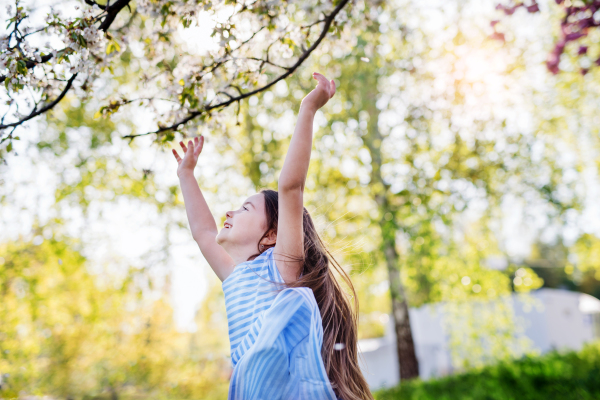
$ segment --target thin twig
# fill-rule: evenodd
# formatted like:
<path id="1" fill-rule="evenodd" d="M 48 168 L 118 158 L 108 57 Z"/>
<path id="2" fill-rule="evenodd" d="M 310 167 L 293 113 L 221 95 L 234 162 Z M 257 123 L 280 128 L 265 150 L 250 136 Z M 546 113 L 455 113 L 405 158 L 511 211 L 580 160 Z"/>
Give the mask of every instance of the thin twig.
<path id="1" fill-rule="evenodd" d="M 260 61 L 263 63 L 264 63 L 277 67 L 281 69 L 287 70 L 290 68 L 288 67 L 282 66 L 274 63 L 270 61 L 255 57 L 246 57 L 244 58 L 237 58 L 235 59 L 242 60 L 247 60 Z"/>

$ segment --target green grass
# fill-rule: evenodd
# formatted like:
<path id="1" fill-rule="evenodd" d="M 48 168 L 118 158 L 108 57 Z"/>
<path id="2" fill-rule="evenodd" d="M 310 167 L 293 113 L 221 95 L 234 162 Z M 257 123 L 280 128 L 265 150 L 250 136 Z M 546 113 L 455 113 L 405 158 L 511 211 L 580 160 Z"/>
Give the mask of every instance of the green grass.
<path id="1" fill-rule="evenodd" d="M 509 362 L 505 362 L 460 374 L 425 382 L 418 380 L 411 381 L 390 389 L 378 391 L 373 396 L 378 400 L 511 400 L 600 400 L 600 343 L 587 345 L 582 351 L 564 353 L 552 352 L 540 357 L 529 357 Z"/>

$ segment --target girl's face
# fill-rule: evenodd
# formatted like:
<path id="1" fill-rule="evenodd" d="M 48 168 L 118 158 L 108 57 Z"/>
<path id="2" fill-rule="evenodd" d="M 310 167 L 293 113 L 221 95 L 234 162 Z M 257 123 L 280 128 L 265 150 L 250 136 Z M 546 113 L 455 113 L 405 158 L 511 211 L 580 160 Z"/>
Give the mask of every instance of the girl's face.
<path id="1" fill-rule="evenodd" d="M 251 255 L 256 251 L 258 242 L 265 232 L 267 223 L 265 211 L 265 202 L 263 194 L 257 193 L 246 199 L 240 208 L 234 211 L 227 211 L 224 225 L 216 237 L 216 242 L 223 247 L 231 254 L 241 252 L 250 252 Z"/>

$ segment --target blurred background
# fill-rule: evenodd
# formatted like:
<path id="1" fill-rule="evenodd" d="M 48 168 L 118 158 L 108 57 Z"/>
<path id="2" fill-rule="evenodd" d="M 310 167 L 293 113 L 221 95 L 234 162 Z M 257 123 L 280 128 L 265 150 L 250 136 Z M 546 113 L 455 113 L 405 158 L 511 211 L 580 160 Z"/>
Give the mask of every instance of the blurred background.
<path id="1" fill-rule="evenodd" d="M 330 249 L 350 275 L 359 298 L 359 336 L 363 370 L 377 398 L 474 399 L 600 398 L 600 176 L 600 68 L 579 56 L 577 43 L 562 55 L 559 74 L 550 73 L 545 62 L 556 42 L 563 9 L 551 1 L 540 3 L 541 13 L 516 12 L 508 17 L 496 9 L 496 0 L 394 0 L 365 8 L 366 25 L 346 36 L 324 41 L 293 76 L 221 113 L 224 129 L 200 129 L 207 139 L 195 175 L 220 227 L 226 213 L 261 188 L 275 188 L 302 97 L 314 87 L 313 70 L 335 80 L 339 92 L 316 116 L 314 145 L 304 201 Z M 226 399 L 231 369 L 224 302 L 220 284 L 191 237 L 171 151 L 179 138 L 158 142 L 149 136 L 124 141 L 121 136 L 153 128 L 146 113 L 123 110 L 104 119 L 95 115 L 102 104 L 95 95 L 83 101 L 71 94 L 52 112 L 28 124 L 0 169 L 0 398 L 63 399 Z M 420 378 L 402 383 L 396 345 L 397 307 L 408 306 L 411 329 Z M 106 87 L 126 86 L 144 70 L 144 57 L 132 37 Z M 210 31 L 194 24 L 178 31 L 181 50 L 200 54 L 211 45 Z M 600 34 L 591 30 L 585 41 L 591 61 L 600 56 Z M 491 22 L 500 19 L 506 40 L 494 40 Z M 48 6 L 72 7 L 75 2 L 48 2 Z"/>

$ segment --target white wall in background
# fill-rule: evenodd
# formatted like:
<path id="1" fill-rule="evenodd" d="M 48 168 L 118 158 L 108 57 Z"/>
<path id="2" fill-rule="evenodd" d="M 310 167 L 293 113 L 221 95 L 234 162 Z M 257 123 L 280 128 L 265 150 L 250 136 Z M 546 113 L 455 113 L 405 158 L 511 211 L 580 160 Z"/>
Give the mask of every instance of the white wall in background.
<path id="1" fill-rule="evenodd" d="M 555 349 L 580 350 L 584 344 L 600 337 L 600 300 L 586 294 L 556 289 L 540 289 L 527 296 L 513 294 L 513 307 L 515 315 L 524 325 L 524 335 L 532 341 L 534 347 L 542 353 Z M 443 318 L 442 303 L 410 309 L 411 326 L 418 359 L 421 379 L 425 379 L 447 375 L 453 371 L 447 339 L 442 322 Z M 397 385 L 399 380 L 395 335 L 392 318 L 390 318 L 383 338 L 360 340 L 358 344 L 361 367 L 372 390 Z"/>

